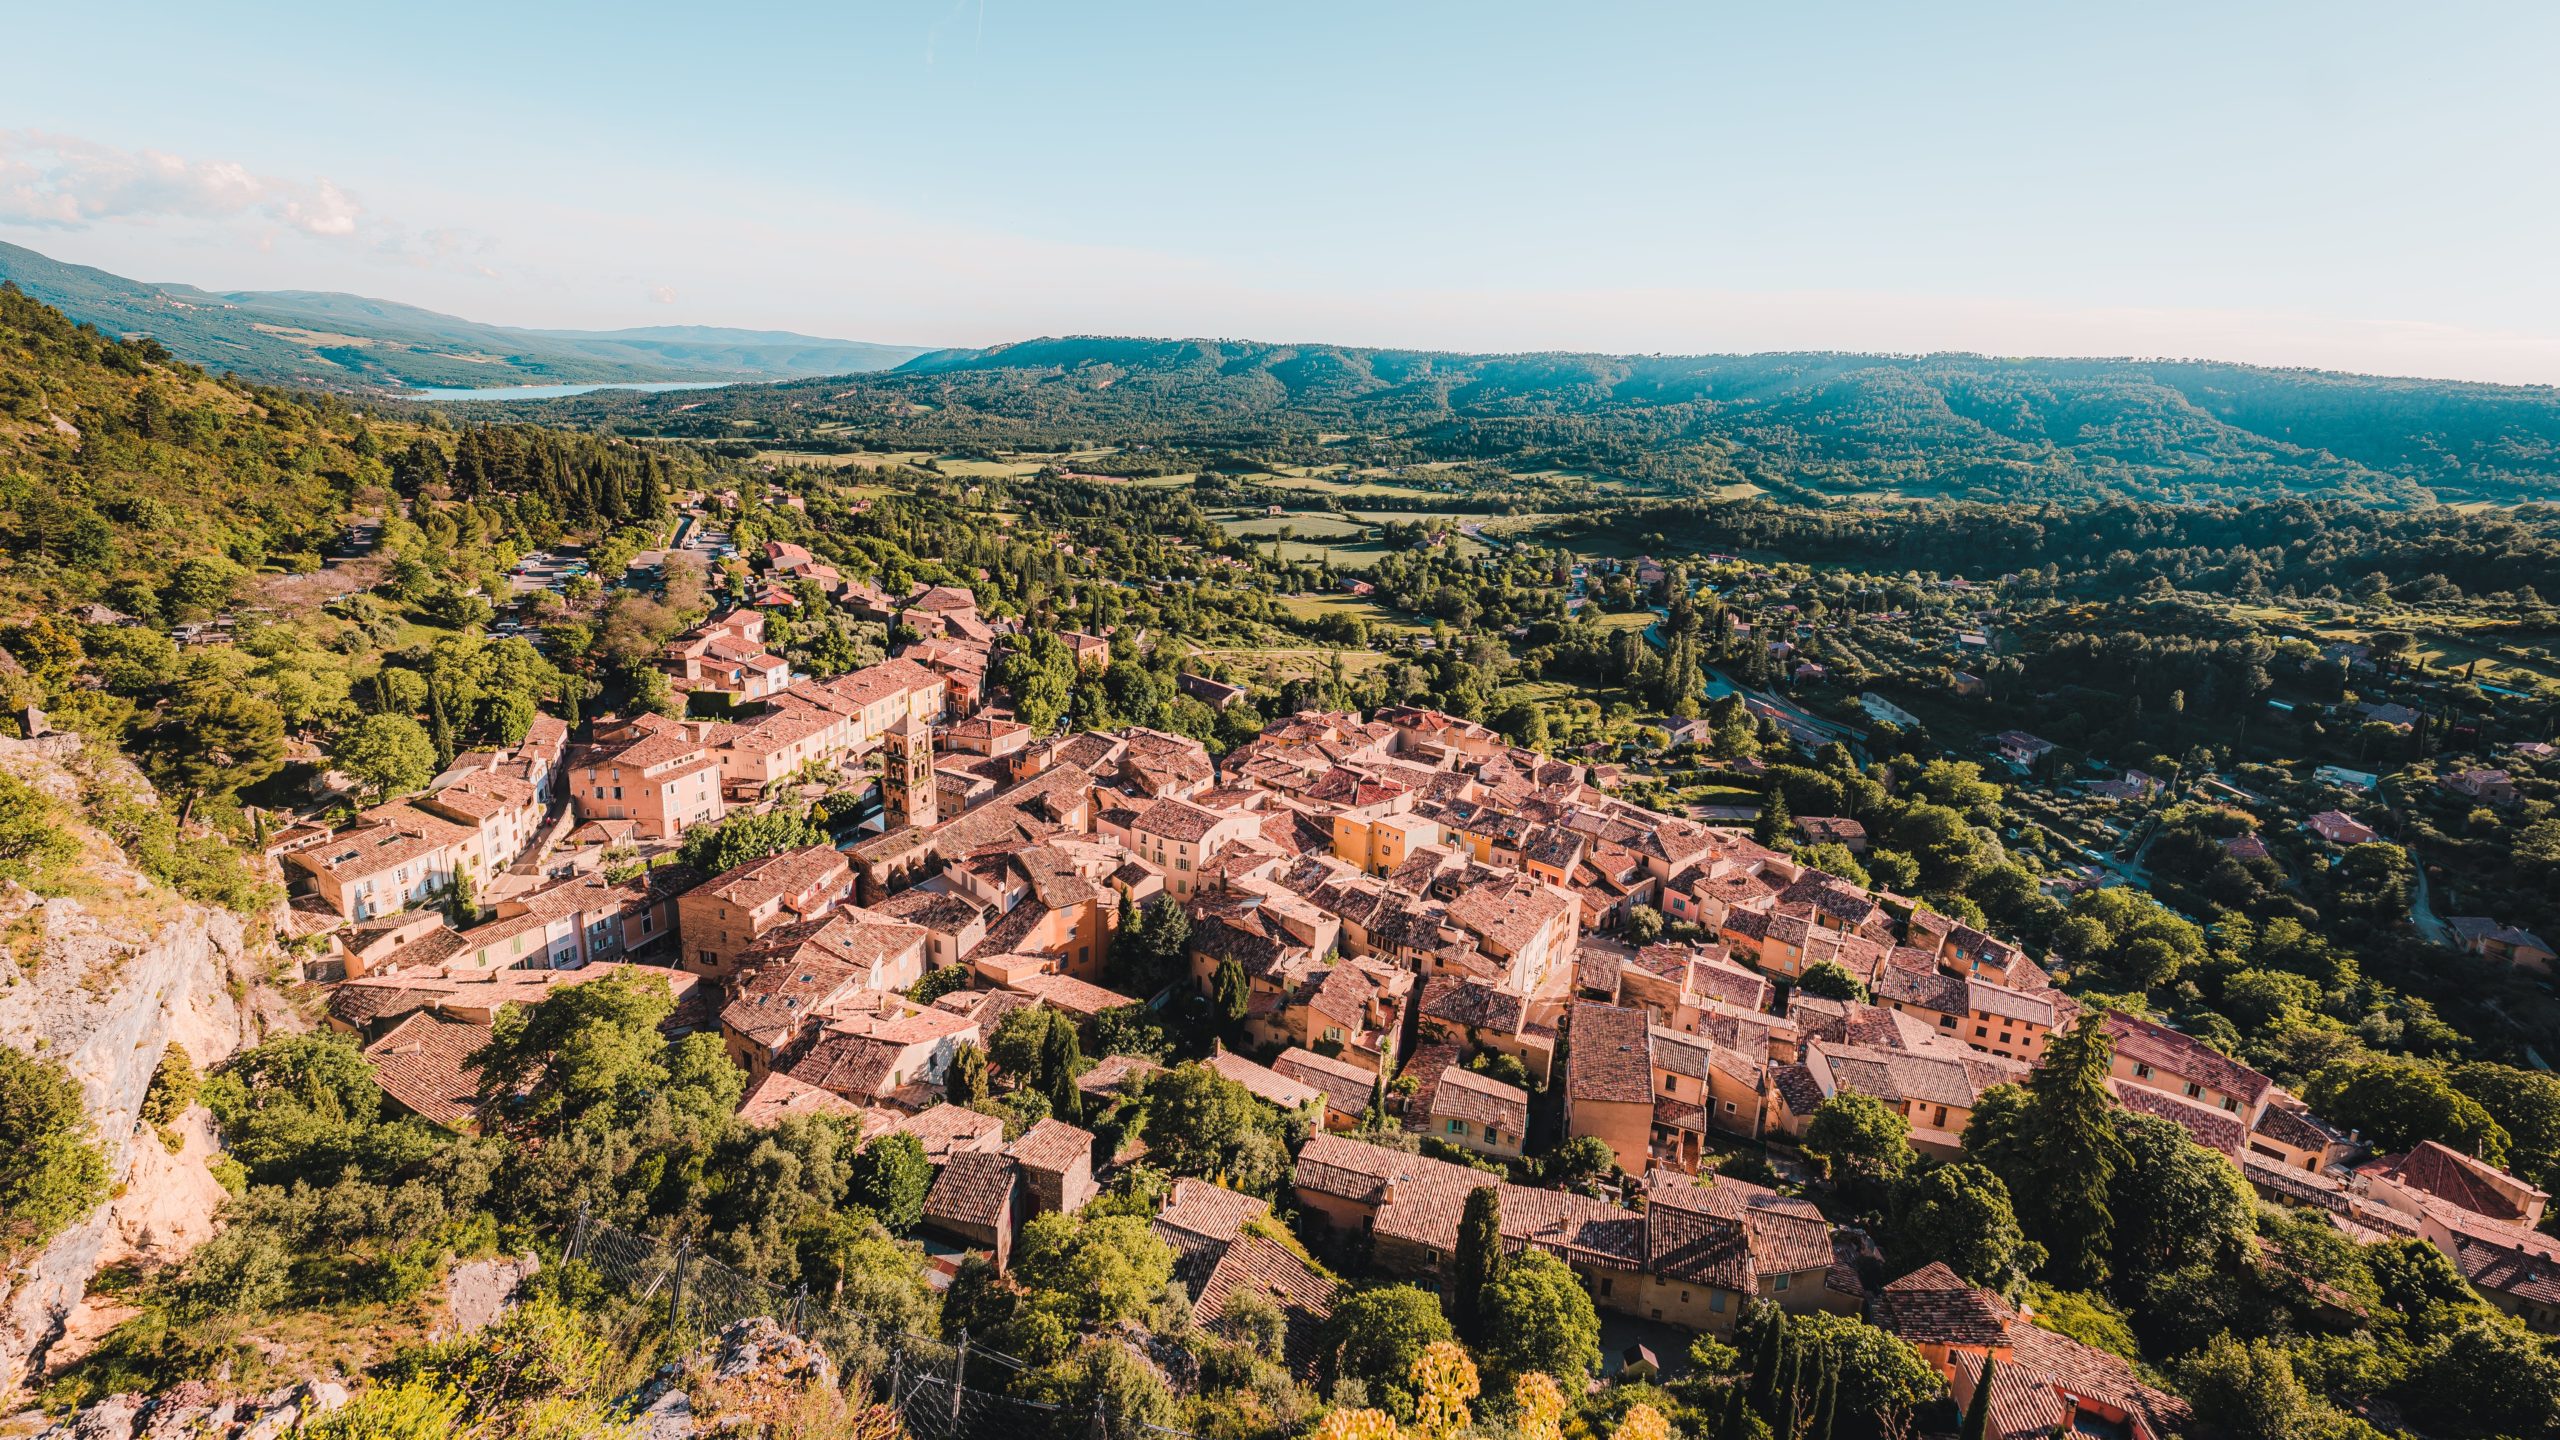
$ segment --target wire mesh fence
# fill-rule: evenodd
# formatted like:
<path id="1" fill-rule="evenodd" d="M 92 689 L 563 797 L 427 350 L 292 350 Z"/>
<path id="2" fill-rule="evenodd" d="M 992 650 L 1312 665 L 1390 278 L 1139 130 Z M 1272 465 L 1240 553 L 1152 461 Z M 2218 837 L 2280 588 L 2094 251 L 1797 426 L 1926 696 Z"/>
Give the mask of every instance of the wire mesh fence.
<path id="1" fill-rule="evenodd" d="M 957 1341 L 880 1328 L 871 1318 L 800 1290 L 786 1291 L 695 1251 L 686 1240 L 663 1241 L 596 1221 L 582 1209 L 571 1227 L 563 1260 L 584 1266 L 609 1290 L 663 1317 L 671 1355 L 691 1354 L 738 1321 L 764 1316 L 789 1333 L 825 1348 L 841 1365 L 866 1375 L 878 1398 L 894 1407 L 916 1440 L 1115 1440 L 1106 1408 L 1098 1401 L 1079 1407 L 1009 1394 L 1007 1382 L 1030 1367 L 1022 1360 L 960 1337 Z M 1198 1440 L 1192 1433 L 1128 1420 L 1116 1440 Z"/>

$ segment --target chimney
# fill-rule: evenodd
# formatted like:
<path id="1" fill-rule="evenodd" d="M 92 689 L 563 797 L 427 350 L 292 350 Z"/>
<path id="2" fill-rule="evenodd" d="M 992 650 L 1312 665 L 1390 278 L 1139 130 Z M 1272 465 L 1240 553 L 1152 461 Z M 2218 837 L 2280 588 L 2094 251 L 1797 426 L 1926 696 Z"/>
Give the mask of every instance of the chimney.
<path id="1" fill-rule="evenodd" d="M 1385 1178 L 1380 1188 L 1378 1202 L 1382 1207 L 1394 1203 L 1401 1176 L 1391 1174 Z"/>

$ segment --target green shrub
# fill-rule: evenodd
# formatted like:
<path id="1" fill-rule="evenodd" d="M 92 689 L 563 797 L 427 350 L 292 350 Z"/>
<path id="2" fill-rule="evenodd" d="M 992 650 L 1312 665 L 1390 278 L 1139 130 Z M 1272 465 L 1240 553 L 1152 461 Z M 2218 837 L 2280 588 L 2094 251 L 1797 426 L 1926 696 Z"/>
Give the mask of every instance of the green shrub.
<path id="1" fill-rule="evenodd" d="M 108 1195 L 108 1166 L 84 1109 L 79 1089 L 59 1065 L 0 1044 L 0 1261 L 46 1244 L 64 1228 L 102 1203 Z"/>

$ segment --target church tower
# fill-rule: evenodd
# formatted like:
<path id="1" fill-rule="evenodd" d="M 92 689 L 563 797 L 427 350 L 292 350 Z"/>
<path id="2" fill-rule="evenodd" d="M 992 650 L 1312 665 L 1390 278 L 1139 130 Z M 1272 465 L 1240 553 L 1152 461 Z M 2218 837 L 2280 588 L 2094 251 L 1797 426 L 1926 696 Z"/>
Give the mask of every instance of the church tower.
<path id="1" fill-rule="evenodd" d="M 927 829 L 939 822 L 931 727 L 904 716 L 886 731 L 880 751 L 885 828 L 892 830 L 909 825 Z"/>

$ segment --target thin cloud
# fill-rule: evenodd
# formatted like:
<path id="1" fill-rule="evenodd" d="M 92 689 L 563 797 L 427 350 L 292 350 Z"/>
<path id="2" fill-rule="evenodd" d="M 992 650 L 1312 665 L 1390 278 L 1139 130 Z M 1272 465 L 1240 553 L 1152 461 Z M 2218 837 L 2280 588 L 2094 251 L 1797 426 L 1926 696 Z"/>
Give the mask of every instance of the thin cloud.
<path id="1" fill-rule="evenodd" d="M 107 222 L 260 216 L 316 237 L 345 239 L 358 233 L 365 211 L 350 195 L 325 178 L 302 182 L 263 176 L 234 161 L 193 159 L 157 150 L 127 150 L 77 137 L 38 131 L 0 131 L 0 224 L 72 231 Z"/>
<path id="2" fill-rule="evenodd" d="M 660 305 L 672 305 L 677 303 L 677 293 L 671 285 L 657 285 L 648 290 L 648 297 L 652 303 Z"/>

